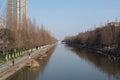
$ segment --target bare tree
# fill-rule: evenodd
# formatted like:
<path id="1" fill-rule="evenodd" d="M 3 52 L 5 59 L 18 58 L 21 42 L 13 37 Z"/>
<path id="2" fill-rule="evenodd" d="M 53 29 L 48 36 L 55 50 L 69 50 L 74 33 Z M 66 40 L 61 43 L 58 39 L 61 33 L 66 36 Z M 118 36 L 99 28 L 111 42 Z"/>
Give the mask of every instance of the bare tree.
<path id="1" fill-rule="evenodd" d="M 120 35 L 120 27 L 118 27 L 106 25 L 107 26 L 102 26 L 99 28 L 97 28 L 93 30 L 80 33 L 78 35 L 65 38 L 64 41 L 70 43 L 72 43 L 77 44 L 75 43 L 80 44 L 85 44 L 89 46 L 95 46 L 102 47 L 109 46 L 113 48 L 117 48 L 117 44 L 119 48 L 120 44 L 120 37 L 119 39 Z"/>
<path id="2" fill-rule="evenodd" d="M 20 16 L 21 17 L 20 19 L 22 19 L 22 23 L 21 20 L 18 20 L 17 16 L 14 17 L 15 14 L 16 16 L 16 13 L 18 16 L 20 15 L 22 14 L 20 12 L 19 15 L 17 13 L 18 12 L 13 12 L 17 10 L 16 9 L 16 7 L 12 7 L 17 4 L 13 4 L 13 5 L 9 3 L 13 3 L 9 0 L 8 0 L 6 10 L 6 30 L 8 30 L 10 34 L 11 35 L 5 34 L 8 38 L 4 38 L 7 39 L 8 39 L 8 40 L 11 45 L 11 46 L 8 47 L 11 48 L 15 48 L 19 49 L 24 48 L 29 48 L 29 49 L 33 48 L 37 46 L 45 45 L 51 43 L 58 41 L 51 35 L 50 34 L 47 30 L 44 29 L 44 26 L 38 26 L 36 23 L 35 19 L 33 20 L 27 19 L 26 16 L 22 15 L 24 16 Z M 18 7 L 21 7 L 20 4 Z M 20 10 L 22 8 L 18 9 Z M 1 35 L 2 37 L 4 36 L 2 35 Z M 21 3 L 20 1 L 19 3 Z"/>

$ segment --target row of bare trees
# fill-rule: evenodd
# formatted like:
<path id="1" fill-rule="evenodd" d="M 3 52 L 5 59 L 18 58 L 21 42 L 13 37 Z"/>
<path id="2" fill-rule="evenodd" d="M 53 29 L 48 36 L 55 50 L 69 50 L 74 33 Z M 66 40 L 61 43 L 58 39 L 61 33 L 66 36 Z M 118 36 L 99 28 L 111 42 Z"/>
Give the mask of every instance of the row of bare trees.
<path id="1" fill-rule="evenodd" d="M 37 26 L 33 23 L 30 21 L 28 25 L 28 26 L 25 27 L 25 26 L 21 28 L 13 27 L 15 28 L 9 28 L 11 29 L 7 28 L 4 28 L 0 29 L 0 41 L 3 43 L 0 43 L 0 49 L 1 47 L 0 51 L 4 51 L 5 53 L 10 54 L 14 52 L 16 50 L 21 52 L 21 51 L 35 48 L 49 44 L 55 43 L 57 40 L 50 34 L 48 30 L 45 30 L 43 26 L 42 27 L 38 26 Z"/>
<path id="2" fill-rule="evenodd" d="M 0 36 L 1 40 L 3 40 L 5 47 L 10 48 L 26 48 L 30 49 L 35 47 L 37 46 L 41 46 L 56 42 L 57 41 L 49 32 L 49 31 L 44 29 L 44 26 L 36 26 L 36 24 L 31 21 L 30 20 L 27 24 L 20 27 L 20 26 L 18 27 L 13 25 L 11 28 L 5 28 L 0 30 Z"/>
<path id="3" fill-rule="evenodd" d="M 26 54 L 26 52 L 29 53 L 28 51 L 31 51 L 35 49 L 35 48 L 38 49 L 38 47 L 50 44 L 57 42 L 57 40 L 52 36 L 54 35 L 51 35 L 50 31 L 45 29 L 43 25 L 39 26 L 40 25 L 37 25 L 35 20 L 31 20 L 28 18 L 24 17 L 24 14 L 20 19 L 19 21 L 19 16 L 18 18 L 15 12 L 11 13 L 11 9 L 10 9 L 7 7 L 6 13 L 4 17 L 0 18 L 0 56 L 2 55 L 6 60 L 21 56 L 22 55 Z M 4 13 L 0 11 L 0 14 L 4 14 Z M 1 6 L 0 7 L 1 10 Z M 4 20 L 4 24 L 3 22 Z M 0 4 L 1 5 L 1 2 Z"/>
<path id="4" fill-rule="evenodd" d="M 64 42 L 77 44 L 80 45 L 78 44 L 83 44 L 89 46 L 105 47 L 109 47 L 107 46 L 114 48 L 120 48 L 120 26 L 117 26 L 117 27 L 113 25 L 112 26 L 108 25 L 104 26 L 102 26 L 93 30 L 84 32 L 83 33 L 79 33 L 78 35 L 70 37 L 66 37 L 64 40 Z"/>
<path id="5" fill-rule="evenodd" d="M 22 24 L 18 24 L 17 20 L 16 22 L 15 19 L 10 19 L 9 17 L 10 21 L 9 19 L 9 24 L 8 26 L 6 21 L 6 26 L 5 28 L 1 28 L 0 31 L 0 51 L 3 50 L 20 49 L 30 49 L 41 46 L 49 44 L 54 43 L 57 41 L 51 34 L 49 31 L 50 30 L 46 30 L 43 25 L 39 26 L 36 24 L 35 20 L 31 21 L 33 20 L 27 19 L 27 20 L 23 18 Z M 8 19 L 6 15 L 6 20 Z"/>

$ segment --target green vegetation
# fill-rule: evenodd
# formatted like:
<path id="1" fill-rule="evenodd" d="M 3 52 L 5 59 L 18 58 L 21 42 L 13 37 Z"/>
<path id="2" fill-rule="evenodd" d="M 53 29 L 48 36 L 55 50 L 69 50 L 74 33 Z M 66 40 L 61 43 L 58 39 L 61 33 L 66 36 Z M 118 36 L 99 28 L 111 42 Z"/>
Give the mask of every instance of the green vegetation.
<path id="1" fill-rule="evenodd" d="M 1 54 L 0 55 L 0 65 L 4 64 L 5 60 L 5 55 Z"/>

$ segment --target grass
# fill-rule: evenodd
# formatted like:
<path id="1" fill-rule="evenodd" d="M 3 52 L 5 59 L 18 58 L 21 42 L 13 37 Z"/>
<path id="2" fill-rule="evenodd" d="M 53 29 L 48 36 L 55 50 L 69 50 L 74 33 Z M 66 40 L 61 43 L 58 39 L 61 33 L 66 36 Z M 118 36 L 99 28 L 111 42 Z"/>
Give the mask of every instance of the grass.
<path id="1" fill-rule="evenodd" d="M 21 54 L 17 52 L 18 53 L 14 53 L 18 55 L 16 57 L 14 54 L 14 57 L 12 57 L 9 59 L 10 61 L 14 59 L 21 58 L 26 55 L 28 55 L 28 53 L 33 52 L 35 52 L 30 50 L 28 51 L 21 51 Z M 5 58 L 6 56 L 2 54 L 0 54 L 0 66 L 4 64 L 5 62 Z M 10 54 L 10 56 L 11 56 L 11 55 Z"/>
<path id="2" fill-rule="evenodd" d="M 5 55 L 1 54 L 0 55 L 0 65 L 4 64 L 5 60 Z"/>

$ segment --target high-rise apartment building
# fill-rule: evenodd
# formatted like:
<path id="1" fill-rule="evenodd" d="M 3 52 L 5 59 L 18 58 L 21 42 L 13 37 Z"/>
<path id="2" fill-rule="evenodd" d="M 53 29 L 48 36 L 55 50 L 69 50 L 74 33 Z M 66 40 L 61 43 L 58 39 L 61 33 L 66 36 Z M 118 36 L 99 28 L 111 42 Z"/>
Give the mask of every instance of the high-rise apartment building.
<path id="1" fill-rule="evenodd" d="M 27 13 L 28 15 L 27 10 L 28 12 L 27 8 L 28 4 L 27 6 L 28 2 L 28 0 L 7 0 L 7 27 L 10 28 L 13 26 L 21 27 L 23 24 L 23 22 L 27 20 Z"/>

